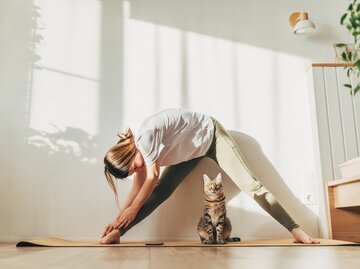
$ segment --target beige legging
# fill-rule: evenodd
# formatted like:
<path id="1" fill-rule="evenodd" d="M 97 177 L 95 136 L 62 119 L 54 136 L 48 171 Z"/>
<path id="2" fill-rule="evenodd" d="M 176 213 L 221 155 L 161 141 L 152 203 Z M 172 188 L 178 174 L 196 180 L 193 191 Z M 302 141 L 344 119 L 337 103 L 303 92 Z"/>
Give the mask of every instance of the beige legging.
<path id="1" fill-rule="evenodd" d="M 141 208 L 132 223 L 126 228 L 120 228 L 121 235 L 125 234 L 126 232 L 150 214 L 175 191 L 176 188 L 199 162 L 204 157 L 208 157 L 214 160 L 226 173 L 235 183 L 238 187 L 252 197 L 260 206 L 289 231 L 299 226 L 294 221 L 279 203 L 271 192 L 268 191 L 256 178 L 246 163 L 239 148 L 231 136 L 217 120 L 213 119 L 215 129 L 213 141 L 207 153 L 202 157 L 167 167 L 161 175 L 158 186 L 154 190 L 150 197 Z"/>
<path id="2" fill-rule="evenodd" d="M 238 187 L 249 195 L 267 212 L 275 219 L 287 229 L 290 231 L 295 228 L 299 227 L 279 203 L 272 193 L 267 190 L 256 177 L 247 164 L 238 146 L 232 137 L 217 120 L 213 119 L 215 129 L 214 140 L 206 156 L 211 158 L 218 163 L 218 164 L 234 182 Z"/>

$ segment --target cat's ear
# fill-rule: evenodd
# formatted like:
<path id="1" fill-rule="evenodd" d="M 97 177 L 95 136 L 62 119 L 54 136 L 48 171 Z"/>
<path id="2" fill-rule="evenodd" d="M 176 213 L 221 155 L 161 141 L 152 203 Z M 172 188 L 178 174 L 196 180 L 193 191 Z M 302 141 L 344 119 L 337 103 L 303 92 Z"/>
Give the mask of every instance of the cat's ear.
<path id="1" fill-rule="evenodd" d="M 203 176 L 204 183 L 207 183 L 211 181 L 211 180 L 205 173 Z"/>
<path id="2" fill-rule="evenodd" d="M 221 184 L 222 182 L 222 177 L 220 172 L 215 179 L 215 183 L 217 184 Z"/>

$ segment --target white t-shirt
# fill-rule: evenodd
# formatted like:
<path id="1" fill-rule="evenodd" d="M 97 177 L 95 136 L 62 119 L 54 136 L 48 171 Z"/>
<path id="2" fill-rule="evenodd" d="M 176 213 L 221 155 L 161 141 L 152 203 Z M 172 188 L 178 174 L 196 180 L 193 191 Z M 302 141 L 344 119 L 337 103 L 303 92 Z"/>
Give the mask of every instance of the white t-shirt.
<path id="1" fill-rule="evenodd" d="M 213 139 L 214 127 L 211 117 L 200 113 L 182 111 L 181 109 L 169 109 L 160 112 L 148 118 L 143 122 L 138 131 L 134 133 L 135 139 L 135 144 L 144 158 L 146 165 L 151 165 L 158 159 L 161 166 L 167 166 L 172 165 L 193 159 L 205 155 L 211 144 Z"/>

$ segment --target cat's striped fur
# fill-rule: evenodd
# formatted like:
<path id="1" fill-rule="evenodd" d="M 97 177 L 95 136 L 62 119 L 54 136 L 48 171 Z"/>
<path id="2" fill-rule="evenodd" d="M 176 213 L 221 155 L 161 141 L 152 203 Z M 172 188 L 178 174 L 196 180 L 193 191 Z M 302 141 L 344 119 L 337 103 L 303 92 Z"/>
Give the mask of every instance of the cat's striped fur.
<path id="1" fill-rule="evenodd" d="M 204 182 L 204 196 L 205 200 L 204 213 L 199 222 L 197 229 L 202 243 L 207 244 L 224 244 L 231 241 L 240 241 L 240 238 L 234 237 L 235 238 L 230 238 L 232 227 L 230 221 L 226 215 L 226 211 L 225 194 L 223 189 L 222 182 L 221 174 L 219 174 L 216 178 L 212 180 L 206 175 L 203 176 Z"/>

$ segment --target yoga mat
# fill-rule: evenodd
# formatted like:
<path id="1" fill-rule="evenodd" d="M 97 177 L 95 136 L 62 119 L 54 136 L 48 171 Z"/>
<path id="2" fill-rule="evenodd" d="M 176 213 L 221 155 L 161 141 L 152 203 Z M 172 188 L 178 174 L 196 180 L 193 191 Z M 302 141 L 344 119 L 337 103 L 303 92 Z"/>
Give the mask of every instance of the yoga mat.
<path id="1" fill-rule="evenodd" d="M 237 242 L 233 242 L 221 245 L 209 245 L 203 244 L 199 242 L 185 242 L 181 241 L 177 242 L 162 242 L 161 241 L 162 245 L 147 245 L 153 242 L 122 242 L 119 244 L 100 244 L 95 242 L 87 241 L 87 242 L 67 240 L 59 238 L 53 237 L 46 238 L 38 239 L 31 240 L 21 241 L 16 244 L 16 247 L 267 247 L 290 246 L 300 246 L 304 247 L 315 246 L 360 246 L 360 243 L 356 243 L 345 241 L 325 239 L 318 239 L 320 242 L 320 244 L 313 244 L 309 245 L 296 243 L 293 243 L 293 239 L 262 240 L 250 241 Z"/>

